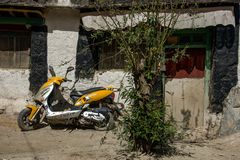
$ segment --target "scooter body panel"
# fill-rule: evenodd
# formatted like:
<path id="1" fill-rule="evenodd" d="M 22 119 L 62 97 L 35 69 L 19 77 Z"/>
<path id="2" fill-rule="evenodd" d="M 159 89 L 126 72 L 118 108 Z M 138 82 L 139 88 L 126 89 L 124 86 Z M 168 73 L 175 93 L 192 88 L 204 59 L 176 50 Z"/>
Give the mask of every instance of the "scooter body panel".
<path id="1" fill-rule="evenodd" d="M 113 91 L 111 90 L 107 90 L 108 89 L 104 90 L 101 90 L 90 93 L 82 96 L 76 101 L 75 106 L 81 106 L 86 104 L 90 104 L 90 103 L 98 101 L 105 98 L 113 93 Z"/>
<path id="2" fill-rule="evenodd" d="M 79 116 L 82 110 L 76 110 L 62 111 L 52 112 L 48 107 L 48 112 L 46 117 L 48 117 L 46 118 L 50 120 L 54 119 L 59 120 L 64 120 L 74 118 L 80 117 Z"/>
<path id="3" fill-rule="evenodd" d="M 25 107 L 30 109 L 31 111 L 30 115 L 28 117 L 30 121 L 32 121 L 36 112 L 38 111 L 38 107 L 34 105 L 30 104 L 26 105 Z"/>
<path id="4" fill-rule="evenodd" d="M 43 84 L 40 89 L 43 89 L 54 83 L 60 85 L 61 85 L 61 84 L 64 80 L 64 78 L 62 77 L 52 77 L 48 79 L 48 81 Z"/>

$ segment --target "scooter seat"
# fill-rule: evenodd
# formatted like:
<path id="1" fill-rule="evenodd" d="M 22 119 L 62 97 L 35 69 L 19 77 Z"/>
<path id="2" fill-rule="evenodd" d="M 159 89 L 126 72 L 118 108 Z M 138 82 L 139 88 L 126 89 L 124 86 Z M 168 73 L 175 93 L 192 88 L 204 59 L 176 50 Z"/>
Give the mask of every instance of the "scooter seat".
<path id="1" fill-rule="evenodd" d="M 95 88 L 91 88 L 86 90 L 81 90 L 77 91 L 75 88 L 70 94 L 70 97 L 74 100 L 75 100 L 82 96 L 83 95 L 96 91 L 100 90 L 104 90 L 107 88 L 101 87 L 93 87 Z"/>

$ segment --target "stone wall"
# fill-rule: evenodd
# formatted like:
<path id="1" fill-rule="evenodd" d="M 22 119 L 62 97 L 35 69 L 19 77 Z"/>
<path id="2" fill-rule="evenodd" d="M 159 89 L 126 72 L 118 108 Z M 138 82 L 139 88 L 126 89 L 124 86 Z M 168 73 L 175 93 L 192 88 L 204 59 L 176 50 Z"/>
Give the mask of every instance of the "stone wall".
<path id="1" fill-rule="evenodd" d="M 85 48 L 79 47 L 78 42 L 83 44 L 82 39 L 85 43 L 87 37 L 82 37 L 81 31 L 79 31 L 80 25 L 80 14 L 78 10 L 70 9 L 64 9 L 48 9 L 46 16 L 46 24 L 48 28 L 48 65 L 52 65 L 57 75 L 64 76 L 68 66 L 72 66 L 76 67 L 76 55 L 80 54 L 84 52 Z M 92 75 L 90 79 L 84 78 L 80 78 L 76 84 L 76 88 L 80 90 L 84 90 L 90 88 L 90 87 L 103 86 L 113 85 L 115 87 L 119 87 L 125 73 L 120 70 L 111 70 L 109 71 L 96 71 L 94 75 Z M 75 76 L 74 72 L 71 72 L 67 78 L 71 79 L 75 82 Z M 73 82 L 69 82 L 63 85 L 71 87 L 73 84 Z M 80 58 L 79 63 L 84 63 L 84 59 Z"/>
<path id="2" fill-rule="evenodd" d="M 92 44 L 91 40 L 91 36 L 90 32 L 88 32 L 82 27 L 80 27 L 78 43 L 77 47 L 76 62 L 75 77 L 78 78 L 92 78 L 94 74 L 94 66 L 99 62 L 94 63 L 94 62 L 93 53 L 94 55 L 93 47 L 97 47 L 90 44 Z"/>
<path id="3" fill-rule="evenodd" d="M 30 83 L 30 88 L 29 88 L 32 93 L 36 93 L 43 83 L 47 81 L 47 74 L 48 70 L 47 59 L 47 30 L 46 26 L 39 26 L 37 27 L 32 27 L 31 40 L 31 48 L 30 52 L 31 58 L 30 56 L 31 61 L 30 70 L 30 75 L 29 79 Z"/>
<path id="4" fill-rule="evenodd" d="M 225 135 L 230 134 L 236 132 L 240 130 L 240 97 L 239 99 L 240 93 L 240 81 L 239 83 L 240 78 L 239 76 L 240 74 L 238 74 L 238 82 L 236 86 L 232 88 L 229 94 L 228 95 L 225 99 L 223 105 L 223 118 L 221 122 L 221 126 L 219 131 L 220 135 Z M 240 52 L 240 36 L 236 36 L 236 37 L 238 41 L 238 46 L 237 50 L 239 54 Z M 240 73 L 240 65 L 238 62 L 238 73 Z M 237 27 L 239 28 L 239 24 Z M 238 59 L 239 61 L 239 56 Z"/>
<path id="5" fill-rule="evenodd" d="M 229 46 L 227 52 L 224 46 L 225 53 L 230 57 L 226 57 L 223 55 L 218 58 L 221 63 L 225 68 L 225 72 L 221 73 L 220 77 L 225 74 L 222 79 L 218 80 L 219 82 L 218 86 L 223 86 L 219 90 L 215 90 L 215 92 L 219 92 L 220 96 L 219 102 L 222 101 L 221 105 L 216 108 L 210 108 L 210 114 L 206 115 L 208 120 L 207 123 L 207 136 L 212 137 L 222 135 L 226 135 L 231 134 L 240 130 L 240 101 L 239 97 L 240 93 L 240 60 L 239 56 L 240 50 L 239 21 L 239 5 L 235 5 L 235 17 L 236 25 L 234 30 L 234 39 L 232 43 L 232 46 L 228 44 L 229 38 L 233 36 L 233 35 L 227 35 L 228 39 L 224 42 Z M 211 112 L 215 110 L 215 112 L 217 108 L 223 111 L 221 113 Z M 230 73 L 233 74 L 232 77 L 228 74 Z M 237 76 L 237 82 L 235 81 Z M 228 92 L 222 92 L 226 90 Z M 231 78 L 232 80 L 234 82 L 231 82 Z M 229 66 L 229 69 L 226 68 Z M 236 86 L 234 85 L 236 82 Z M 225 85 L 225 90 L 224 88 Z"/>
<path id="6" fill-rule="evenodd" d="M 240 86 L 234 86 L 236 87 L 232 88 L 229 94 L 224 101 L 223 106 L 224 104 L 223 112 L 223 116 L 220 127 L 220 135 L 226 135 L 231 134 L 240 130 L 240 97 L 239 99 L 240 91 Z"/>
<path id="7" fill-rule="evenodd" d="M 215 45 L 213 56 L 212 76 L 211 101 L 211 111 L 215 113 L 221 113 L 223 110 L 223 102 L 224 100 L 228 95 L 232 87 L 233 87 L 237 84 L 238 80 L 238 74 L 237 70 L 238 64 L 238 37 L 239 31 L 238 27 L 235 27 L 231 25 L 226 26 L 220 25 L 218 25 L 215 30 L 215 42 L 214 47 Z"/>

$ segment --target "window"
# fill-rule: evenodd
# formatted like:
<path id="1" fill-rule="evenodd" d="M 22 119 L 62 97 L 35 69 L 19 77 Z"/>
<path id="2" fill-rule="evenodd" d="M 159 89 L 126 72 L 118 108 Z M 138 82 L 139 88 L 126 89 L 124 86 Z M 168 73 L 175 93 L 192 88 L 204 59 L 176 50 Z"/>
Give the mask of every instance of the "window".
<path id="1" fill-rule="evenodd" d="M 204 44 L 206 42 L 206 38 L 201 34 L 195 34 L 193 37 L 193 41 L 195 44 L 202 43 Z"/>
<path id="2" fill-rule="evenodd" d="M 181 36 L 179 42 L 180 40 L 180 44 L 187 44 L 191 42 L 191 37 L 189 36 L 183 35 L 185 36 Z"/>
<path id="3" fill-rule="evenodd" d="M 165 44 L 170 45 L 181 45 L 196 44 L 196 45 L 201 44 L 205 44 L 207 40 L 206 38 L 208 37 L 202 35 L 204 34 L 201 33 L 193 33 L 189 34 L 189 33 L 184 34 L 182 33 L 183 34 L 178 33 L 177 35 L 176 33 L 171 36 L 169 38 L 168 36 L 167 43 Z"/>
<path id="4" fill-rule="evenodd" d="M 98 64 L 98 68 L 99 70 L 116 69 L 123 69 L 125 64 L 124 61 L 124 55 L 120 53 L 117 47 L 116 42 L 111 43 L 113 44 L 109 44 L 105 43 L 99 47 L 98 55 L 99 59 Z"/>
<path id="5" fill-rule="evenodd" d="M 166 44 L 166 64 L 166 76 L 170 78 L 203 78 L 204 76 L 205 64 L 206 56 L 208 57 L 207 60 L 209 60 L 210 48 L 211 44 L 210 40 L 211 36 L 210 28 L 206 29 L 198 29 L 194 30 L 188 29 L 178 30 L 171 36 L 167 39 Z M 175 53 L 175 48 L 179 48 L 179 49 L 187 47 L 185 54 L 185 56 L 178 60 L 174 61 L 173 62 L 172 58 Z"/>
<path id="6" fill-rule="evenodd" d="M 30 57 L 29 59 L 30 47 L 30 32 L 26 30 L 22 30 L 22 28 L 20 27 L 19 28 L 15 28 L 15 29 L 10 31 L 8 30 L 0 30 L 0 68 L 29 68 L 29 63 Z"/>

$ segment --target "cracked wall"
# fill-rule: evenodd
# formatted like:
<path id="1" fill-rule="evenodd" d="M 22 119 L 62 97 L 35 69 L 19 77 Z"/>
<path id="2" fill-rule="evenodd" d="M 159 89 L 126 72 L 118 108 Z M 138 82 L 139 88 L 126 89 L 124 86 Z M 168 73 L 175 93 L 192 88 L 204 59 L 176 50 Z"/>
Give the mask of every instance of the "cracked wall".
<path id="1" fill-rule="evenodd" d="M 48 65 L 52 65 L 56 73 L 56 75 L 63 76 L 64 76 L 66 71 L 67 67 L 72 66 L 76 67 L 75 66 L 77 48 L 78 36 L 79 29 L 80 23 L 80 14 L 78 10 L 70 9 L 49 9 L 46 14 L 46 24 L 48 27 Z M 71 72 L 69 78 L 72 79 L 74 78 L 74 72 Z"/>

